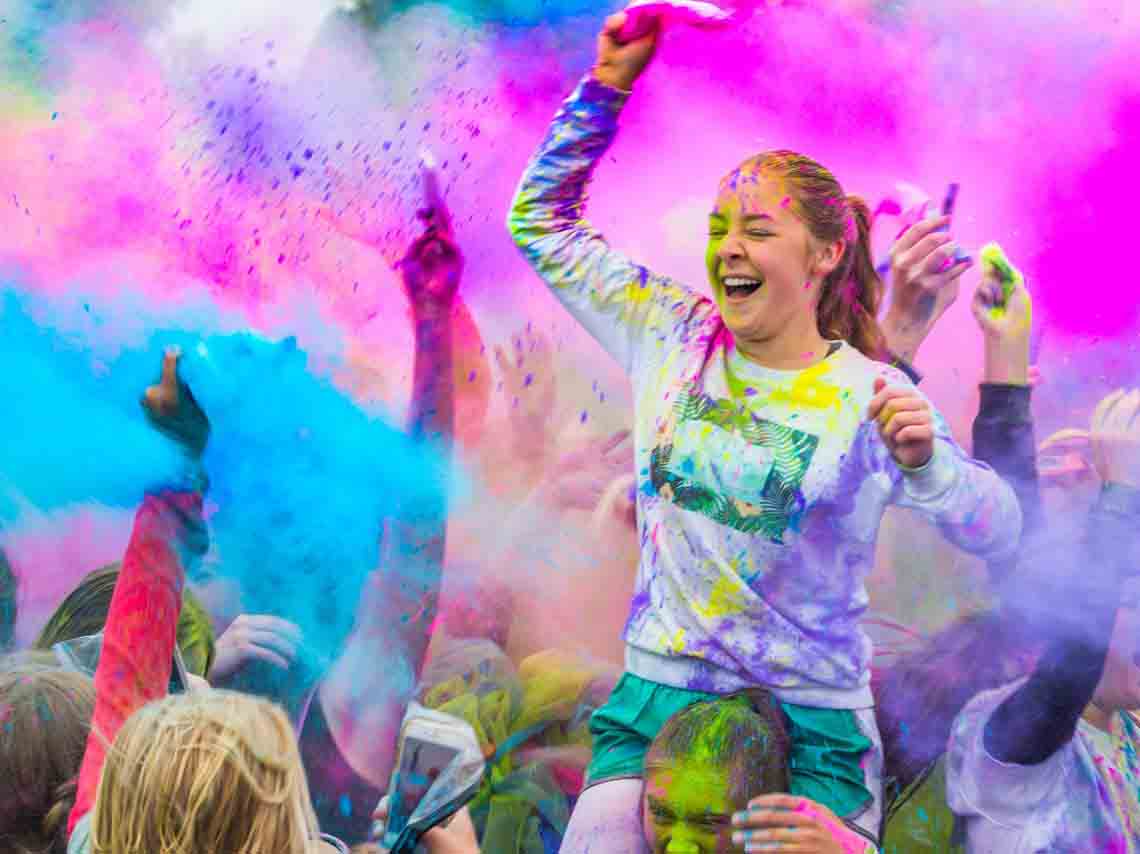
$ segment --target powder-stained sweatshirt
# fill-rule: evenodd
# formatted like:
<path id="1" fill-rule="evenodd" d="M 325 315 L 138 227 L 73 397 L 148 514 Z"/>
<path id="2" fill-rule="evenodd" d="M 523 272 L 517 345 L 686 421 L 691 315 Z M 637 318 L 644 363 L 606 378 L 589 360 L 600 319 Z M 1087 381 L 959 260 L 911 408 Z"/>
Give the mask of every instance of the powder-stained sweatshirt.
<path id="1" fill-rule="evenodd" d="M 953 544 L 985 558 L 999 559 L 1016 547 L 1022 519 L 1013 492 L 991 469 L 971 459 L 955 444 L 943 419 L 936 415 L 937 440 L 931 462 L 916 472 L 901 472 L 866 413 L 876 379 L 914 388 L 901 373 L 837 341 L 826 358 L 800 372 L 766 369 L 739 354 L 714 302 L 677 282 L 651 272 L 612 249 L 582 215 L 587 183 L 614 137 L 626 95 L 587 78 L 563 105 L 523 178 L 508 220 L 513 239 L 556 296 L 624 368 L 633 383 L 641 554 L 636 591 L 625 630 L 627 670 L 643 678 L 667 685 L 718 692 L 765 685 L 786 702 L 833 708 L 869 708 L 870 641 L 858 626 L 868 602 L 865 586 L 881 516 L 890 503 L 917 509 L 933 519 Z"/>

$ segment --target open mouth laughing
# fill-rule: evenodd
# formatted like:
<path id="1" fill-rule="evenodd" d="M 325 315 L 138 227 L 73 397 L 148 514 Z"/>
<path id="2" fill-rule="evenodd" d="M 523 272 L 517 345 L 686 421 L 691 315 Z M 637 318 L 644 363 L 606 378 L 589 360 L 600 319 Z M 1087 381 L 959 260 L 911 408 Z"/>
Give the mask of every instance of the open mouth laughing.
<path id="1" fill-rule="evenodd" d="M 758 291 L 763 286 L 763 281 L 757 278 L 732 276 L 722 278 L 722 283 L 724 287 L 726 298 L 730 300 L 739 300 L 749 297 Z"/>

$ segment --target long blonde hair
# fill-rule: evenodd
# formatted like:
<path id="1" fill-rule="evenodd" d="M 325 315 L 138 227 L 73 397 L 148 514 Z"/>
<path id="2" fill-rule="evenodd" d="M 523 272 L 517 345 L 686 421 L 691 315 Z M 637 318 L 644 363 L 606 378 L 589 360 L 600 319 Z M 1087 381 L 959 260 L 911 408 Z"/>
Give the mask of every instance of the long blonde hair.
<path id="1" fill-rule="evenodd" d="M 96 796 L 91 835 L 93 854 L 305 854 L 316 837 L 317 825 L 292 727 L 282 709 L 264 700 L 233 692 L 210 691 L 197 694 L 175 695 L 146 706 L 124 723 L 108 754 Z"/>

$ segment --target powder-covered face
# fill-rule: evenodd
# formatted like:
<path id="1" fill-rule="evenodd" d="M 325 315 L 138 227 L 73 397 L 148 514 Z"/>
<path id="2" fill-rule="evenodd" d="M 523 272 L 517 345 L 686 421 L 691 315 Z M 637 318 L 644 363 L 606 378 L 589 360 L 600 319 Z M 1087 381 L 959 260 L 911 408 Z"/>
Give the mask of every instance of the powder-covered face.
<path id="1" fill-rule="evenodd" d="M 653 854 L 725 854 L 741 850 L 732 845 L 731 815 L 745 805 L 732 803 L 729 794 L 729 771 L 697 760 L 667 765 L 647 767 L 643 800 L 643 827 L 645 838 Z"/>
<path id="2" fill-rule="evenodd" d="M 734 171 L 723 180 L 709 222 L 709 240 L 706 252 L 707 273 L 722 317 L 734 336 L 742 342 L 765 342 L 792 329 L 813 333 L 820 285 L 841 258 L 843 243 L 819 248 L 804 224 L 795 213 L 793 200 L 783 183 L 757 171 Z"/>
<path id="3" fill-rule="evenodd" d="M 1140 708 L 1140 603 L 1131 603 L 1126 607 L 1121 607 L 1117 613 L 1103 675 L 1094 700 L 1105 710 L 1132 710 Z"/>

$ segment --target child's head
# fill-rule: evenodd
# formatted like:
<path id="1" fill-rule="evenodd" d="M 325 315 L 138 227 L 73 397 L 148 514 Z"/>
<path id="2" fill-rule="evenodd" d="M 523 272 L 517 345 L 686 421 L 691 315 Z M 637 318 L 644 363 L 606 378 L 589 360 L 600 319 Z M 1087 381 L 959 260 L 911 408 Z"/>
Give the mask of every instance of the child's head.
<path id="1" fill-rule="evenodd" d="M 866 354 L 877 357 L 882 353 L 883 339 L 876 320 L 883 287 L 870 254 L 871 213 L 862 199 L 846 195 L 833 175 L 813 159 L 788 151 L 770 151 L 749 159 L 722 180 L 711 216 L 706 262 L 709 278 L 725 323 L 739 341 L 762 343 L 783 335 L 806 335 L 815 329 L 827 340 L 844 339 Z"/>
<path id="2" fill-rule="evenodd" d="M 119 564 L 112 564 L 87 575 L 59 606 L 46 623 L 34 645 L 36 649 L 51 650 L 54 644 L 100 633 L 104 628 L 115 586 L 119 576 Z M 196 676 L 206 677 L 214 656 L 214 635 L 209 616 L 195 596 L 187 588 L 184 592 L 177 628 L 177 641 L 188 672 Z"/>
<path id="3" fill-rule="evenodd" d="M 171 696 L 144 707 L 125 722 L 108 753 L 97 792 L 91 828 L 93 854 L 213 854 L 227 851 L 236 854 L 301 854 L 321 850 L 316 842 L 317 826 L 292 726 L 282 710 L 268 701 L 222 690 Z"/>
<path id="4" fill-rule="evenodd" d="M 764 794 L 788 791 L 789 742 L 782 711 L 769 694 L 748 694 L 695 703 L 670 717 L 652 743 L 646 756 L 643 824 L 646 840 L 654 854 L 708 854 L 731 851 L 731 814 L 745 808 L 751 799 Z"/>
<path id="5" fill-rule="evenodd" d="M 31 655 L 3 662 L 0 672 L 0 786 L 0 849 L 18 854 L 64 854 L 67 847 L 66 827 L 75 792 L 75 780 L 82 760 L 94 706 L 94 687 L 90 677 L 49 666 L 39 666 Z"/>

